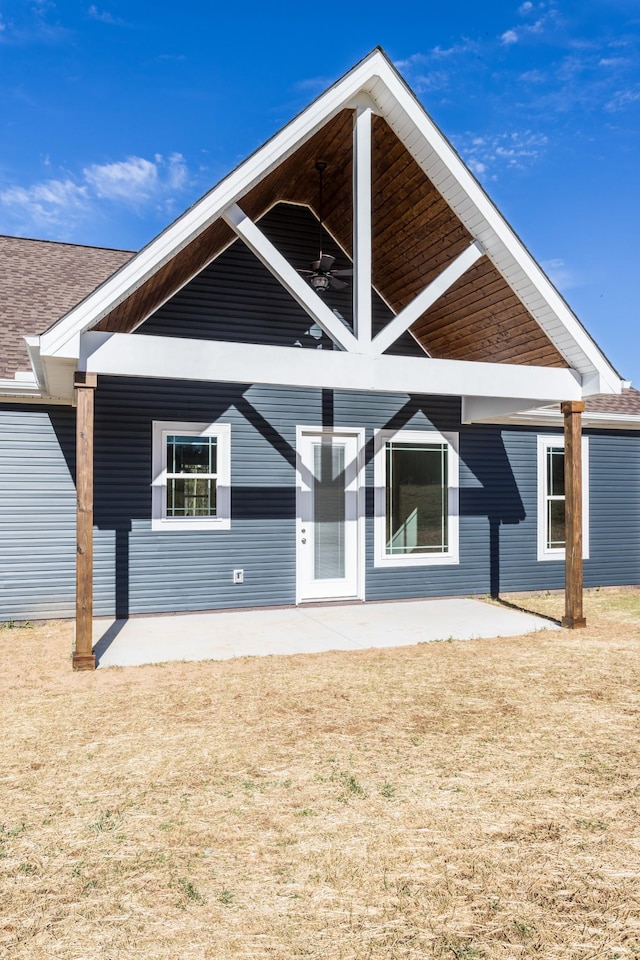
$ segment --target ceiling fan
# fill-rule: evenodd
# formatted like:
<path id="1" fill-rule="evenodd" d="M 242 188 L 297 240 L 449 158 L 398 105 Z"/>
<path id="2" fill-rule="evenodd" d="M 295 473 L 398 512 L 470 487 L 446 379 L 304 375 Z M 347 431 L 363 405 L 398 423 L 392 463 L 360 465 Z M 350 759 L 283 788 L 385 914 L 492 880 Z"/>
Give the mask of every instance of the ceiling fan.
<path id="1" fill-rule="evenodd" d="M 314 165 L 319 174 L 319 255 L 317 260 L 310 263 L 310 270 L 298 269 L 299 273 L 307 278 L 310 285 L 317 293 L 322 294 L 330 289 L 339 290 L 346 288 L 349 284 L 338 278 L 353 275 L 353 269 L 343 269 L 337 270 L 331 269 L 336 258 L 332 255 L 323 253 L 322 247 L 323 239 L 323 174 L 327 164 L 321 160 Z"/>

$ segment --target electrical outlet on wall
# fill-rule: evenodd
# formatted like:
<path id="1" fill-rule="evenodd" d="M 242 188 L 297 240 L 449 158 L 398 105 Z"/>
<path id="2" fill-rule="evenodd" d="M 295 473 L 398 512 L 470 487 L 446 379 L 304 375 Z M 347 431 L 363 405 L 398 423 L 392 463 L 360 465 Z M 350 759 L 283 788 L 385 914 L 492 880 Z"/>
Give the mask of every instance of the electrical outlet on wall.
<path id="1" fill-rule="evenodd" d="M 242 584 L 244 581 L 244 569 L 233 569 L 233 584 Z"/>

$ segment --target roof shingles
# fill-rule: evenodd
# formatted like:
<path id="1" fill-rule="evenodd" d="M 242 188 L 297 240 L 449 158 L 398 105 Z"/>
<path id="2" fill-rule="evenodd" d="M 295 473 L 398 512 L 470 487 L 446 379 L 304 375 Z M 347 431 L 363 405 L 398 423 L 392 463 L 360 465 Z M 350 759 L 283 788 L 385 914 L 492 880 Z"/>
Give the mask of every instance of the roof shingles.
<path id="1" fill-rule="evenodd" d="M 133 252 L 63 243 L 0 236 L 0 379 L 12 379 L 17 371 L 31 371 L 23 336 L 40 334 L 84 298 L 133 256 Z"/>

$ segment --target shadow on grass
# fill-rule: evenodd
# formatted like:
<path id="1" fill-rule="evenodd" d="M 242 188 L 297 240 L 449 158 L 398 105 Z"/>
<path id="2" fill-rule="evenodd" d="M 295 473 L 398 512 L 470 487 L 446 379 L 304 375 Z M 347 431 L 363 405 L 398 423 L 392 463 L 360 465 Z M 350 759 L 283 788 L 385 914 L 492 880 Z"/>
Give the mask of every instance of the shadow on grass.
<path id="1" fill-rule="evenodd" d="M 550 615 L 528 607 L 521 604 L 506 600 L 500 597 L 496 597 L 491 600 L 497 604 L 504 607 L 531 615 L 539 617 L 557 625 L 562 626 L 561 618 L 554 617 Z"/>

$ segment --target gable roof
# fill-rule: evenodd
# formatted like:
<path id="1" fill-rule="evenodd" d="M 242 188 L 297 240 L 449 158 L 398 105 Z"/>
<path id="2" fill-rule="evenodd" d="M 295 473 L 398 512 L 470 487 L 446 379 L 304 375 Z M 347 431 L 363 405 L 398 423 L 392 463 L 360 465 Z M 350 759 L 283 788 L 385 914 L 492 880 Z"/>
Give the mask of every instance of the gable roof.
<path id="1" fill-rule="evenodd" d="M 133 256 L 133 252 L 63 243 L 0 236 L 0 379 L 13 378 L 16 372 L 30 371 L 31 367 L 23 336 L 40 334 L 50 323 L 52 317 L 61 317 Z"/>
<path id="2" fill-rule="evenodd" d="M 41 338 L 41 351 L 48 356 L 63 355 L 74 335 L 90 329 L 129 332 L 205 266 L 235 237 L 223 216 L 237 202 L 253 220 L 281 198 L 316 206 L 316 178 L 313 162 L 320 156 L 333 162 L 333 192 L 327 203 L 326 223 L 348 252 L 350 247 L 349 196 L 351 173 L 351 131 L 354 111 L 367 106 L 374 110 L 373 154 L 383 172 L 375 179 L 379 194 L 373 198 L 374 281 L 380 293 L 397 311 L 473 238 L 480 242 L 486 256 L 416 323 L 414 331 L 434 357 L 569 367 L 579 376 L 585 394 L 620 391 L 620 378 L 379 48 L 365 58 L 153 241 L 104 285 L 56 323 Z"/>

